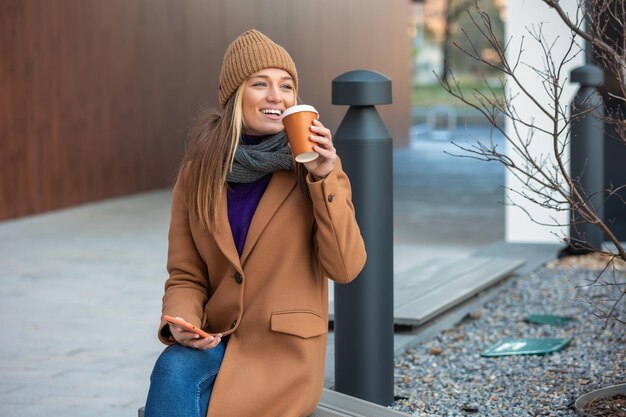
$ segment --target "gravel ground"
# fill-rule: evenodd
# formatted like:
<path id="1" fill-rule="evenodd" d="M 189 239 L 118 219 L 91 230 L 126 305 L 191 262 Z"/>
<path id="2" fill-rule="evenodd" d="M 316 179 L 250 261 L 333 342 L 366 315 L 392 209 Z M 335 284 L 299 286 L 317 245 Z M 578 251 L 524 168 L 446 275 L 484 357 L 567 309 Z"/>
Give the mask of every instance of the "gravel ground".
<path id="1" fill-rule="evenodd" d="M 605 322 L 594 315 L 592 307 L 586 300 L 602 300 L 615 295 L 626 283 L 626 273 L 619 269 L 614 275 L 622 286 L 586 285 L 597 277 L 600 262 L 594 257 L 579 257 L 554 262 L 524 277 L 517 278 L 488 303 L 454 327 L 414 349 L 410 349 L 395 360 L 396 401 L 391 408 L 422 416 L 577 416 L 572 404 L 577 397 L 592 390 L 613 384 L 626 382 L 626 324 L 611 321 L 603 331 Z M 545 355 L 526 355 L 495 357 L 481 357 L 480 353 L 501 339 L 512 338 L 538 338 L 542 337 L 572 337 L 572 342 L 562 351 Z M 523 318 L 531 314 L 552 314 L 570 316 L 576 320 L 564 326 L 528 324 Z M 621 319 L 626 321 L 626 301 L 622 300 L 616 313 Z M 606 274 L 601 277 L 606 280 L 613 275 Z"/>

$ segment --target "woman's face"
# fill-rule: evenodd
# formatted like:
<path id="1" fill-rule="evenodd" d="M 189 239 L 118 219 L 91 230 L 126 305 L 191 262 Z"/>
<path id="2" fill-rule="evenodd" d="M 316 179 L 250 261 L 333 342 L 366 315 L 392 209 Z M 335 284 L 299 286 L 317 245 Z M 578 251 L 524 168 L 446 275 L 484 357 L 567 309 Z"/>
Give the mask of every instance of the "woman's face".
<path id="1" fill-rule="evenodd" d="M 265 135 L 277 133 L 284 128 L 281 122 L 281 114 L 287 108 L 295 105 L 295 96 L 294 81 L 287 71 L 274 68 L 267 68 L 259 71 L 251 75 L 246 82 L 242 101 L 244 125 L 244 133 L 251 135 Z"/>

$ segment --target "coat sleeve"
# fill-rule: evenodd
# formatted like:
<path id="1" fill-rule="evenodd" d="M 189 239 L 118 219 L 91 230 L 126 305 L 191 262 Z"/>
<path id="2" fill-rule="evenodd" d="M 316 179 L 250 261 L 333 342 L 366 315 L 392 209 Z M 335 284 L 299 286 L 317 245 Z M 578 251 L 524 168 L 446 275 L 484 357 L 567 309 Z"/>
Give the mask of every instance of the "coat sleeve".
<path id="1" fill-rule="evenodd" d="M 318 249 L 319 260 L 327 276 L 334 281 L 341 283 L 346 283 L 352 281 L 362 269 L 366 260 L 366 252 L 364 242 L 358 225 L 356 221 L 349 180 L 342 168 L 338 158 L 335 167 L 327 177 L 319 181 L 313 181 L 311 174 L 306 177 L 313 204 L 314 215 L 317 227 L 315 237 Z"/>
<path id="2" fill-rule="evenodd" d="M 185 196 L 185 186 L 184 175 L 179 174 L 172 195 L 171 217 L 169 233 L 167 268 L 169 276 L 165 284 L 165 292 L 163 297 L 162 314 L 181 318 L 200 328 L 202 321 L 203 308 L 209 297 L 209 283 L 206 266 L 197 249 L 191 232 L 189 212 Z M 168 336 L 169 328 L 165 328 L 166 322 L 161 320 L 158 336 L 161 341 L 167 344 L 173 343 Z"/>

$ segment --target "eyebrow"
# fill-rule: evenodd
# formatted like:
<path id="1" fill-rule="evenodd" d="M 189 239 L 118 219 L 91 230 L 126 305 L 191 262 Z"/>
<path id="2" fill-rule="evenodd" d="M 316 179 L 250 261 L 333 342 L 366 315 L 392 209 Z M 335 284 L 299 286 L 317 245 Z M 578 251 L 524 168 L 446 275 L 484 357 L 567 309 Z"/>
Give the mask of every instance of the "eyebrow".
<path id="1" fill-rule="evenodd" d="M 270 76 L 264 75 L 254 75 L 250 77 L 250 79 L 255 78 L 271 79 L 270 78 Z M 282 80 L 288 80 L 293 81 L 293 78 L 290 76 L 286 76 L 279 78 Z"/>

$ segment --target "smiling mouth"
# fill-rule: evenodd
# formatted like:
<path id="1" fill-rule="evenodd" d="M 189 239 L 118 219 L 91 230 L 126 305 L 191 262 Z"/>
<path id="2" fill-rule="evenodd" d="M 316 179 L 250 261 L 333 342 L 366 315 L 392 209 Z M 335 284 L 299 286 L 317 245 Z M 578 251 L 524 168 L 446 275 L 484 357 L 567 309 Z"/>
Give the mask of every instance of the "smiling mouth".
<path id="1" fill-rule="evenodd" d="M 262 113 L 265 115 L 277 117 L 280 117 L 282 113 L 282 111 L 277 109 L 261 109 L 261 113 Z"/>

